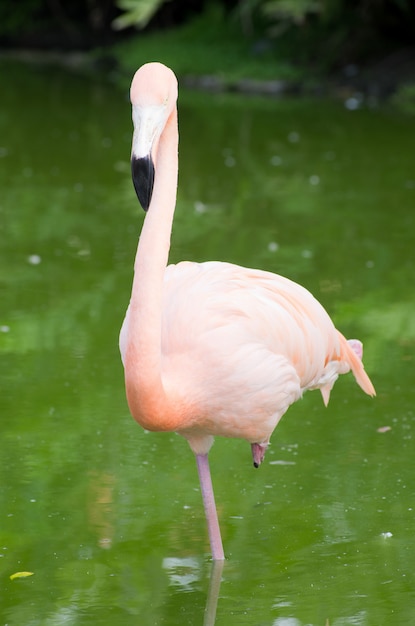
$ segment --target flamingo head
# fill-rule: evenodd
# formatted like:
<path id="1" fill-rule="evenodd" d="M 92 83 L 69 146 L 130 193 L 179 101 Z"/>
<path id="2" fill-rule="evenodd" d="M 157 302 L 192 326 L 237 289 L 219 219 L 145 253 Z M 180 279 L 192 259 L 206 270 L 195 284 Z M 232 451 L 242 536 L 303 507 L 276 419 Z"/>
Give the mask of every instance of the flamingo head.
<path id="1" fill-rule="evenodd" d="M 135 74 L 131 85 L 130 94 L 134 130 L 131 157 L 131 165 L 133 184 L 140 203 L 146 212 L 149 208 L 152 196 L 155 172 L 155 165 L 159 140 L 169 118 L 176 106 L 178 91 L 176 78 L 173 72 L 161 63 L 149 63 L 142 66 Z"/>

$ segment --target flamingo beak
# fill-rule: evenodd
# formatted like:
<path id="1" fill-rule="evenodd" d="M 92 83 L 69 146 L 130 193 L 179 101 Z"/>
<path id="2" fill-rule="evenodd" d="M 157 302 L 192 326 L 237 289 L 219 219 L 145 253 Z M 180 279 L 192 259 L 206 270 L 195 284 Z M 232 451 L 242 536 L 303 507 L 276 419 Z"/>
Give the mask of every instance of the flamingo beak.
<path id="1" fill-rule="evenodd" d="M 131 160 L 131 168 L 134 187 L 139 201 L 144 210 L 148 211 L 151 201 L 153 192 L 155 173 L 155 164 L 159 138 L 166 122 L 166 102 L 161 104 L 141 106 L 137 104 L 133 104 L 132 109 L 132 115 L 134 130 L 132 143 Z"/>
<path id="2" fill-rule="evenodd" d="M 132 178 L 137 197 L 144 211 L 148 211 L 152 196 L 155 170 L 153 161 L 150 155 L 138 158 L 133 155 L 132 154 L 131 165 Z"/>

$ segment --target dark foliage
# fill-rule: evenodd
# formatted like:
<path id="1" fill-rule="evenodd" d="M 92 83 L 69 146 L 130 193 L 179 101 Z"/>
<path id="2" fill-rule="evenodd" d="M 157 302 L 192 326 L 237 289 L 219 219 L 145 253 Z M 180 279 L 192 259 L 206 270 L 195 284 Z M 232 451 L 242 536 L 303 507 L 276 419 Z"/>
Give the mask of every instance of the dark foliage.
<path id="1" fill-rule="evenodd" d="M 239 27 L 241 37 L 252 40 L 254 45 L 277 40 L 279 53 L 286 58 L 302 64 L 316 64 L 326 70 L 334 69 L 349 63 L 359 63 L 375 60 L 398 49 L 413 45 L 413 35 L 415 31 L 415 3 L 409 0 L 310 0 L 301 4 L 305 7 L 299 21 L 297 0 L 281 2 L 277 0 L 216 0 L 224 9 L 225 19 L 233 20 Z M 121 13 L 115 0 L 20 0 L 3 0 L 0 4 L 0 44 L 4 47 L 23 47 L 66 50 L 104 47 L 132 34 L 133 29 L 117 32 L 112 27 L 113 20 Z M 208 21 L 210 0 L 169 0 L 164 3 L 146 27 L 147 32 L 178 26 L 204 12 Z"/>

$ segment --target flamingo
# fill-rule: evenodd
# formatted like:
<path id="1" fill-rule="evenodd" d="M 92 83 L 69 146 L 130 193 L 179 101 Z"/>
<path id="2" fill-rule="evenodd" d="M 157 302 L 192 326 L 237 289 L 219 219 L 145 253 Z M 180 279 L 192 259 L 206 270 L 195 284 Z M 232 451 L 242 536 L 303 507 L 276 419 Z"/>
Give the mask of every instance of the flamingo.
<path id="1" fill-rule="evenodd" d="M 127 401 L 133 418 L 145 429 L 152 431 L 173 431 L 186 438 L 196 458 L 213 562 L 225 560 L 208 460 L 208 453 L 216 436 L 246 439 L 251 445 L 254 466 L 258 467 L 263 460 L 272 432 L 287 409 L 309 389 L 320 389 L 324 404 L 328 403 L 332 387 L 339 375 L 351 371 L 362 390 L 373 397 L 375 390 L 362 364 L 362 343 L 357 340 L 347 340 L 336 328 L 325 310 L 309 291 L 287 278 L 265 271 L 247 268 L 224 262 L 183 262 L 167 265 L 177 189 L 178 161 L 177 80 L 172 70 L 159 63 L 148 63 L 139 68 L 133 77 L 130 93 L 134 129 L 131 154 L 132 176 L 136 194 L 146 213 L 136 253 L 131 298 L 120 333 L 120 349 L 124 370 Z"/>

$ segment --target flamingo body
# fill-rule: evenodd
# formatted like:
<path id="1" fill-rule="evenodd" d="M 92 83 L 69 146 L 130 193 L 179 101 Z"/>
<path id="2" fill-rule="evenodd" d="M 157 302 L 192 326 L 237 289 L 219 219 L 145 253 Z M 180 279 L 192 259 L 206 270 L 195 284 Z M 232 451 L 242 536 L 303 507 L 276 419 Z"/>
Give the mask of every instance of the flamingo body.
<path id="1" fill-rule="evenodd" d="M 244 439 L 251 443 L 267 443 L 279 420 L 286 411 L 307 389 L 321 388 L 327 404 L 330 391 L 339 374 L 346 373 L 352 368 L 360 384 L 370 394 L 372 389 L 361 363 L 351 346 L 336 329 L 325 310 L 307 290 L 289 279 L 267 272 L 240 267 L 229 263 L 213 262 L 199 263 L 183 262 L 166 267 L 163 286 L 161 339 L 161 375 L 166 395 L 184 408 L 175 430 L 187 438 L 195 453 L 208 453 L 214 435 Z M 128 311 L 121 335 L 121 350 L 124 355 L 130 315 Z M 168 430 L 170 416 L 166 415 Z"/>
<path id="2" fill-rule="evenodd" d="M 131 88 L 134 128 L 132 155 L 132 172 L 137 195 L 147 211 L 137 251 L 132 295 L 120 335 L 120 348 L 125 371 L 127 398 L 132 415 L 145 429 L 177 432 L 185 437 L 196 455 L 212 550 L 214 560 L 224 558 L 207 461 L 207 455 L 216 435 L 246 439 L 251 444 L 255 467 L 261 463 L 272 432 L 285 412 L 306 390 L 319 388 L 327 405 L 332 387 L 338 376 L 351 370 L 362 389 L 371 396 L 376 392 L 362 365 L 362 344 L 356 340 L 347 341 L 337 329 L 322 306 L 305 288 L 288 279 L 268 272 L 220 262 L 167 264 L 177 185 L 177 83 L 172 71 L 160 64 L 147 64 L 136 73 Z"/>

